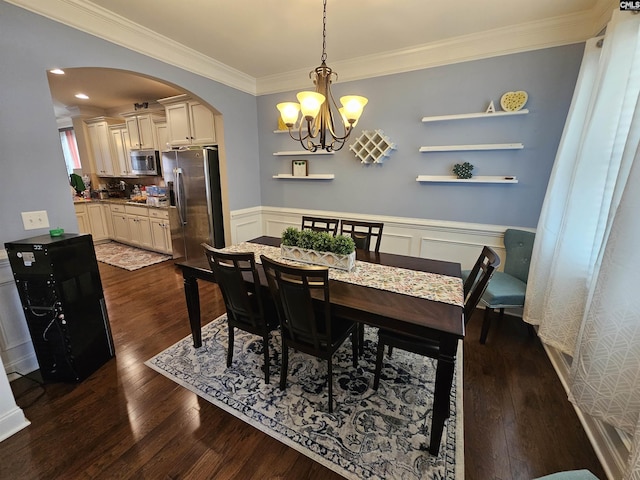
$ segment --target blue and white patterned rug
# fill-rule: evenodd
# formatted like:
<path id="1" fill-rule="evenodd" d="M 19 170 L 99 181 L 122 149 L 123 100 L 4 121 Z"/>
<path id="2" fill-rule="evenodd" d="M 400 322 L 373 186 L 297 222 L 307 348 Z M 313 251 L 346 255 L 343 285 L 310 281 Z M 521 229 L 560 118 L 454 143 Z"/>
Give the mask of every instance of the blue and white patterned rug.
<path id="1" fill-rule="evenodd" d="M 280 333 L 273 333 L 270 338 L 270 385 L 264 384 L 262 345 L 260 337 L 236 330 L 233 365 L 226 369 L 227 330 L 226 316 L 222 315 L 202 329 L 203 346 L 195 349 L 190 335 L 149 360 L 145 364 L 224 410 L 349 479 L 443 479 L 458 480 L 464 478 L 461 383 L 462 350 L 458 352 L 456 377 L 453 388 L 450 417 L 446 423 L 439 455 L 435 457 L 419 447 L 428 443 L 435 375 L 435 361 L 395 349 L 391 360 L 386 356 L 378 392 L 372 390 L 377 330 L 366 327 L 365 352 L 359 361 L 357 371 L 352 366 L 350 340 L 334 355 L 334 413 L 327 413 L 328 395 L 326 380 L 326 363 L 290 349 L 288 382 L 286 391 L 279 390 L 280 358 Z"/>

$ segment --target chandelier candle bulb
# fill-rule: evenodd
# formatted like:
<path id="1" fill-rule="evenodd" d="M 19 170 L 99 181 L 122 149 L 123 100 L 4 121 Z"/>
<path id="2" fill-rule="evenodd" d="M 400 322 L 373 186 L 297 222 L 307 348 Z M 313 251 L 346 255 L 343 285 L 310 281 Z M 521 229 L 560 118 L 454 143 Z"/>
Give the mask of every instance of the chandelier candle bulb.
<path id="1" fill-rule="evenodd" d="M 300 105 L 296 103 L 292 102 L 285 102 L 277 104 L 277 107 L 281 114 L 282 119 L 285 125 L 291 127 L 297 123 L 298 117 L 300 109 Z"/>
<path id="2" fill-rule="evenodd" d="M 304 117 L 306 121 L 312 121 L 318 114 L 322 105 L 325 101 L 325 96 L 319 93 L 310 91 L 305 91 L 297 94 L 297 97 L 300 103 L 300 108 Z"/>
<path id="3" fill-rule="evenodd" d="M 343 117 L 347 119 L 348 123 L 353 124 L 354 127 L 361 115 L 365 106 L 368 102 L 367 98 L 361 96 L 351 95 L 348 96 L 344 96 L 340 98 L 344 110 L 340 109 Z"/>

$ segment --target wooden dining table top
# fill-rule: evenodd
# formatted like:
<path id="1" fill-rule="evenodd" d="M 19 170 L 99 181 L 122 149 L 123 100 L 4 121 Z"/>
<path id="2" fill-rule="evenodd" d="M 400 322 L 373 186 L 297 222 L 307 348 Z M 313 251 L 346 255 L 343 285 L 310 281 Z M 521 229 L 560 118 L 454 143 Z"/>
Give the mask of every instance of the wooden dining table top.
<path id="1" fill-rule="evenodd" d="M 434 338 L 443 335 L 463 338 L 465 332 L 462 307 L 450 304 L 336 280 L 330 280 L 330 300 L 335 314 L 362 323 L 402 333 Z M 461 278 L 461 267 L 459 263 L 425 258 L 357 250 L 357 260 L 367 262 Z M 178 266 L 198 270 L 203 276 L 212 275 L 205 255 L 199 258 L 177 263 Z M 262 236 L 248 241 L 250 242 L 279 247 L 281 240 L 277 237 Z M 261 284 L 266 287 L 267 283 L 263 268 L 258 268 Z"/>

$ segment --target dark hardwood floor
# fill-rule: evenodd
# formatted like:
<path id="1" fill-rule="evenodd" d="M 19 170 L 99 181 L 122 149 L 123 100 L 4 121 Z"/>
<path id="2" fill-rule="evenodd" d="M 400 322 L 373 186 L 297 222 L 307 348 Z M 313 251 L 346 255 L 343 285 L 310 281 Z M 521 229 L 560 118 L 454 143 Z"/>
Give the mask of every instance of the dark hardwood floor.
<path id="1" fill-rule="evenodd" d="M 338 479 L 342 477 L 228 414 L 145 366 L 142 362 L 189 334 L 181 275 L 170 261 L 133 272 L 99 264 L 117 355 L 81 384 L 50 383 L 43 387 L 26 377 L 13 381 L 12 390 L 31 425 L 0 443 L 0 479 L 110 479 L 114 478 L 133 479 Z M 606 477 L 538 340 L 528 336 L 526 328 L 518 321 L 506 321 L 491 330 L 486 346 L 478 343 L 481 312 L 474 314 L 464 346 L 464 391 L 465 471 L 467 479 L 529 479 L 558 470 L 589 468 L 602 479 Z M 225 311 L 216 285 L 200 283 L 204 324 Z"/>

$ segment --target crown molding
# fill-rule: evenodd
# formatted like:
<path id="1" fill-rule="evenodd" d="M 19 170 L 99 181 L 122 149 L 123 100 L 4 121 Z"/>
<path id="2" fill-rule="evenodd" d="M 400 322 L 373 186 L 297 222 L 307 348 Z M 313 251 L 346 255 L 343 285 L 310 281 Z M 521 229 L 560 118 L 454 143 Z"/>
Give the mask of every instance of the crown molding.
<path id="1" fill-rule="evenodd" d="M 4 0 L 12 4 L 107 41 L 197 74 L 250 94 L 256 95 L 256 79 L 155 32 L 94 4 L 78 0 Z"/>
<path id="2" fill-rule="evenodd" d="M 340 73 L 339 81 L 344 82 L 406 72 L 456 63 L 582 42 L 594 36 L 605 27 L 618 3 L 611 0 L 599 0 L 589 11 L 462 36 L 419 46 L 331 63 L 332 68 Z M 101 7 L 79 0 L 4 0 L 10 3 L 113 43 L 253 95 L 263 95 L 308 87 L 308 74 L 315 66 L 256 79 L 155 32 L 132 22 Z"/>
<path id="3" fill-rule="evenodd" d="M 601 10 L 563 16 L 541 21 L 527 23 L 454 38 L 401 50 L 393 51 L 336 62 L 330 62 L 333 70 L 339 73 L 338 81 L 345 82 L 406 72 L 457 63 L 583 42 L 597 34 L 610 18 L 613 10 L 609 8 L 606 15 Z M 308 87 L 308 74 L 314 67 L 307 68 L 257 79 L 257 94 L 261 95 L 293 90 Z M 604 0 L 610 4 L 610 0 Z"/>

